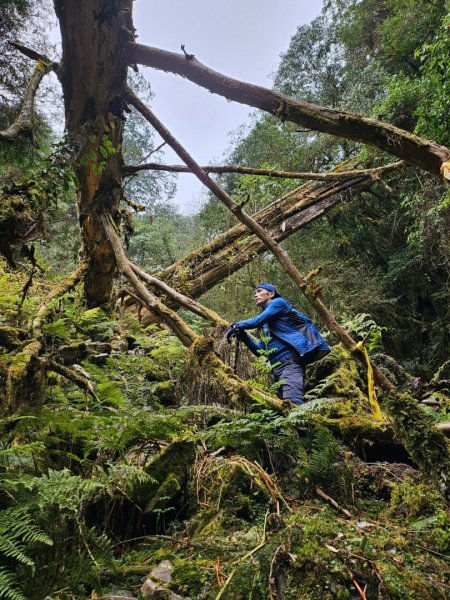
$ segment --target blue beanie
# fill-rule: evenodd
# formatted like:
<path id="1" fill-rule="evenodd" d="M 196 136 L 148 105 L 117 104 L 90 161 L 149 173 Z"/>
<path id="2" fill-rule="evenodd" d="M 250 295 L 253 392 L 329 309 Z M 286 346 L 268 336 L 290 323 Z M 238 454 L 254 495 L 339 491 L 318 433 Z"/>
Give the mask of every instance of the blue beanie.
<path id="1" fill-rule="evenodd" d="M 255 289 L 262 289 L 266 290 L 275 294 L 275 297 L 280 296 L 281 296 L 274 285 L 269 283 L 265 283 L 258 284 Z"/>

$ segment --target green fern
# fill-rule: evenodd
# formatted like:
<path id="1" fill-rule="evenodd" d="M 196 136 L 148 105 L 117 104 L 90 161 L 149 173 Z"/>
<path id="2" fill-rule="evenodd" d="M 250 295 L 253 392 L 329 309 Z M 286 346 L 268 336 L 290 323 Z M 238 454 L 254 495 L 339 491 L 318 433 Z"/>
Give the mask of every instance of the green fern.
<path id="1" fill-rule="evenodd" d="M 35 561 L 28 555 L 31 549 L 38 544 L 53 545 L 52 540 L 38 527 L 32 523 L 29 513 L 23 508 L 19 507 L 11 507 L 0 512 L 0 559 L 9 562 L 13 561 L 19 564 L 30 568 L 34 574 Z M 20 590 L 15 587 L 15 574 L 4 568 L 0 568 L 0 598 L 15 600 L 24 600 L 24 597 Z"/>
<path id="2" fill-rule="evenodd" d="M 332 466 L 336 460 L 336 456 L 340 449 L 340 444 L 327 429 L 320 427 L 314 431 L 309 458 L 309 478 L 314 481 L 321 482 L 326 481 L 330 474 Z"/>
<path id="3" fill-rule="evenodd" d="M 21 592 L 15 588 L 15 576 L 12 572 L 5 568 L 0 567 L 0 598 L 8 600 L 26 600 L 25 596 Z"/>

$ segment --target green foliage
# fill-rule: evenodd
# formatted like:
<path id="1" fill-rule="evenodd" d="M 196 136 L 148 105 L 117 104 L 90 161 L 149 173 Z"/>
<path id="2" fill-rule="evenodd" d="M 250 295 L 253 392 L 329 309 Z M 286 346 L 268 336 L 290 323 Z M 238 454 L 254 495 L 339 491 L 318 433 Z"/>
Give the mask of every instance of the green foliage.
<path id="1" fill-rule="evenodd" d="M 361 313 L 350 317 L 342 314 L 342 322 L 345 327 L 358 338 L 362 338 L 370 353 L 371 351 L 378 350 L 382 347 L 382 335 L 383 331 L 387 331 L 387 327 L 379 326 L 369 314 Z"/>
<path id="2" fill-rule="evenodd" d="M 40 528 L 33 523 L 31 514 L 26 508 L 18 506 L 0 510 L 0 559 L 10 565 L 24 565 L 32 575 L 35 570 L 35 562 L 29 554 L 37 547 L 43 545 L 52 545 L 53 543 L 50 537 L 43 532 Z M 0 572 L 0 598 L 15 600 L 24 600 L 25 596 L 16 586 L 16 578 L 11 568 L 1 567 Z"/>
<path id="3" fill-rule="evenodd" d="M 450 68 L 448 58 L 450 51 L 449 31 L 450 25 L 450 14 L 443 19 L 441 26 L 437 30 L 433 39 L 430 43 L 426 43 L 417 53 L 422 63 L 421 68 L 422 79 L 421 86 L 421 94 L 418 107 L 416 112 L 418 119 L 416 130 L 418 134 L 431 139 L 446 146 L 450 145 L 449 133 L 450 129 L 449 117 L 450 109 Z"/>

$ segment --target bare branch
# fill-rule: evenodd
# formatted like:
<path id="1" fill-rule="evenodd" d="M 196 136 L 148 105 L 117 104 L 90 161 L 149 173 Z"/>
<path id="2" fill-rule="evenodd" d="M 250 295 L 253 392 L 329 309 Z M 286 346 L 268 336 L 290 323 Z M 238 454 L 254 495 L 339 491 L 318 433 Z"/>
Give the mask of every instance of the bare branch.
<path id="1" fill-rule="evenodd" d="M 273 90 L 240 81 L 226 76 L 207 67 L 194 58 L 187 60 L 184 55 L 142 45 L 131 43 L 128 47 L 128 63 L 137 63 L 183 76 L 214 93 L 221 95 L 228 99 L 257 108 L 270 113 L 284 121 L 291 121 L 310 129 L 353 140 L 376 147 L 434 174 L 439 175 L 442 164 L 450 159 L 450 150 L 431 141 L 426 140 L 392 125 L 370 118 L 362 117 L 353 113 L 323 107 L 290 97 Z"/>
<path id="2" fill-rule="evenodd" d="M 278 178 L 311 180 L 316 181 L 340 181 L 351 178 L 360 176 L 369 177 L 374 180 L 378 180 L 383 173 L 401 168 L 405 165 L 405 161 L 398 161 L 380 167 L 365 169 L 358 169 L 346 171 L 331 171 L 324 173 L 302 172 L 295 172 L 272 169 L 245 167 L 237 165 L 207 166 L 201 166 L 202 170 L 207 173 L 219 174 L 230 173 L 254 175 Z M 136 165 L 125 165 L 122 169 L 123 176 L 129 176 L 141 171 L 151 170 L 178 173 L 189 173 L 193 172 L 187 166 L 181 165 L 165 165 L 157 163 L 148 163 Z"/>
<path id="3" fill-rule="evenodd" d="M 71 381 L 76 385 L 89 394 L 97 401 L 99 400 L 95 393 L 93 385 L 89 380 L 74 370 L 62 365 L 51 359 L 39 358 L 38 363 L 43 369 L 52 371 L 59 374 L 65 378 Z"/>
<path id="4" fill-rule="evenodd" d="M 125 254 L 114 224 L 111 217 L 104 212 L 100 212 L 99 218 L 112 247 L 118 269 L 128 280 L 137 296 L 143 304 L 171 329 L 185 347 L 189 347 L 200 368 L 210 372 L 212 377 L 217 381 L 227 395 L 230 402 L 235 403 L 244 399 L 256 401 L 263 401 L 277 410 L 282 410 L 282 402 L 275 398 L 242 382 L 232 373 L 230 368 L 219 359 L 214 352 L 212 338 L 205 338 L 196 334 L 176 313 L 166 306 L 151 292 L 146 288 L 137 276 Z"/>
<path id="5" fill-rule="evenodd" d="M 184 308 L 219 326 L 228 327 L 229 324 L 224 320 L 214 311 L 178 292 L 165 283 L 148 274 L 139 267 L 130 262 L 131 269 L 145 282 L 160 289 L 165 294 L 179 305 Z"/>
<path id="6" fill-rule="evenodd" d="M 29 58 L 38 62 L 41 61 L 51 65 L 52 61 L 45 56 L 32 49 L 29 48 L 17 42 L 9 42 L 10 45 L 23 54 Z"/>
<path id="7" fill-rule="evenodd" d="M 102 225 L 112 247 L 118 269 L 128 280 L 132 286 L 136 294 L 148 309 L 155 313 L 156 316 L 170 328 L 185 346 L 189 347 L 196 340 L 197 335 L 175 312 L 168 308 L 151 292 L 145 287 L 133 270 L 125 254 L 114 224 L 111 218 L 106 213 L 102 212 L 99 216 Z"/>
<path id="8" fill-rule="evenodd" d="M 21 135 L 28 135 L 33 145 L 37 148 L 37 142 L 35 137 L 33 125 L 34 103 L 35 97 L 39 86 L 43 78 L 46 74 L 54 69 L 54 63 L 49 63 L 40 59 L 36 65 L 33 74 L 26 90 L 20 113 L 15 122 L 7 129 L 0 132 L 0 139 L 8 141 L 12 141 Z"/>

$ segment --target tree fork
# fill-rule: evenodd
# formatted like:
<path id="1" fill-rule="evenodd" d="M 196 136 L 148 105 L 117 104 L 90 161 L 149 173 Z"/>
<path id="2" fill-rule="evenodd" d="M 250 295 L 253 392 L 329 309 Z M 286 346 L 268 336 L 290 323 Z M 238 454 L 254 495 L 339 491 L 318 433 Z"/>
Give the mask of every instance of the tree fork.
<path id="1" fill-rule="evenodd" d="M 450 149 L 410 133 L 392 125 L 370 118 L 362 117 L 353 113 L 323 107 L 287 96 L 279 92 L 228 77 L 205 66 L 192 55 L 188 56 L 134 43 L 130 43 L 127 51 L 129 64 L 136 63 L 180 75 L 207 89 L 228 99 L 257 108 L 270 113 L 284 121 L 291 121 L 309 129 L 319 131 L 374 146 L 436 175 L 440 175 L 442 164 L 450 160 Z"/>
<path id="2" fill-rule="evenodd" d="M 143 104 L 130 89 L 126 88 L 125 92 L 127 100 L 145 117 L 161 136 L 196 175 L 204 185 L 210 189 L 248 229 L 254 233 L 274 255 L 288 274 L 298 286 L 331 333 L 344 344 L 347 349 L 366 366 L 366 358 L 363 352 L 356 347 L 357 343 L 345 328 L 340 325 L 335 318 L 325 306 L 318 296 L 316 287 L 312 281 L 302 276 L 288 255 L 271 236 L 269 236 L 262 226 L 241 209 L 220 186 L 207 175 L 183 147 L 157 118 L 150 109 Z M 394 386 L 375 365 L 372 365 L 376 382 L 385 389 L 390 391 L 394 390 Z"/>

